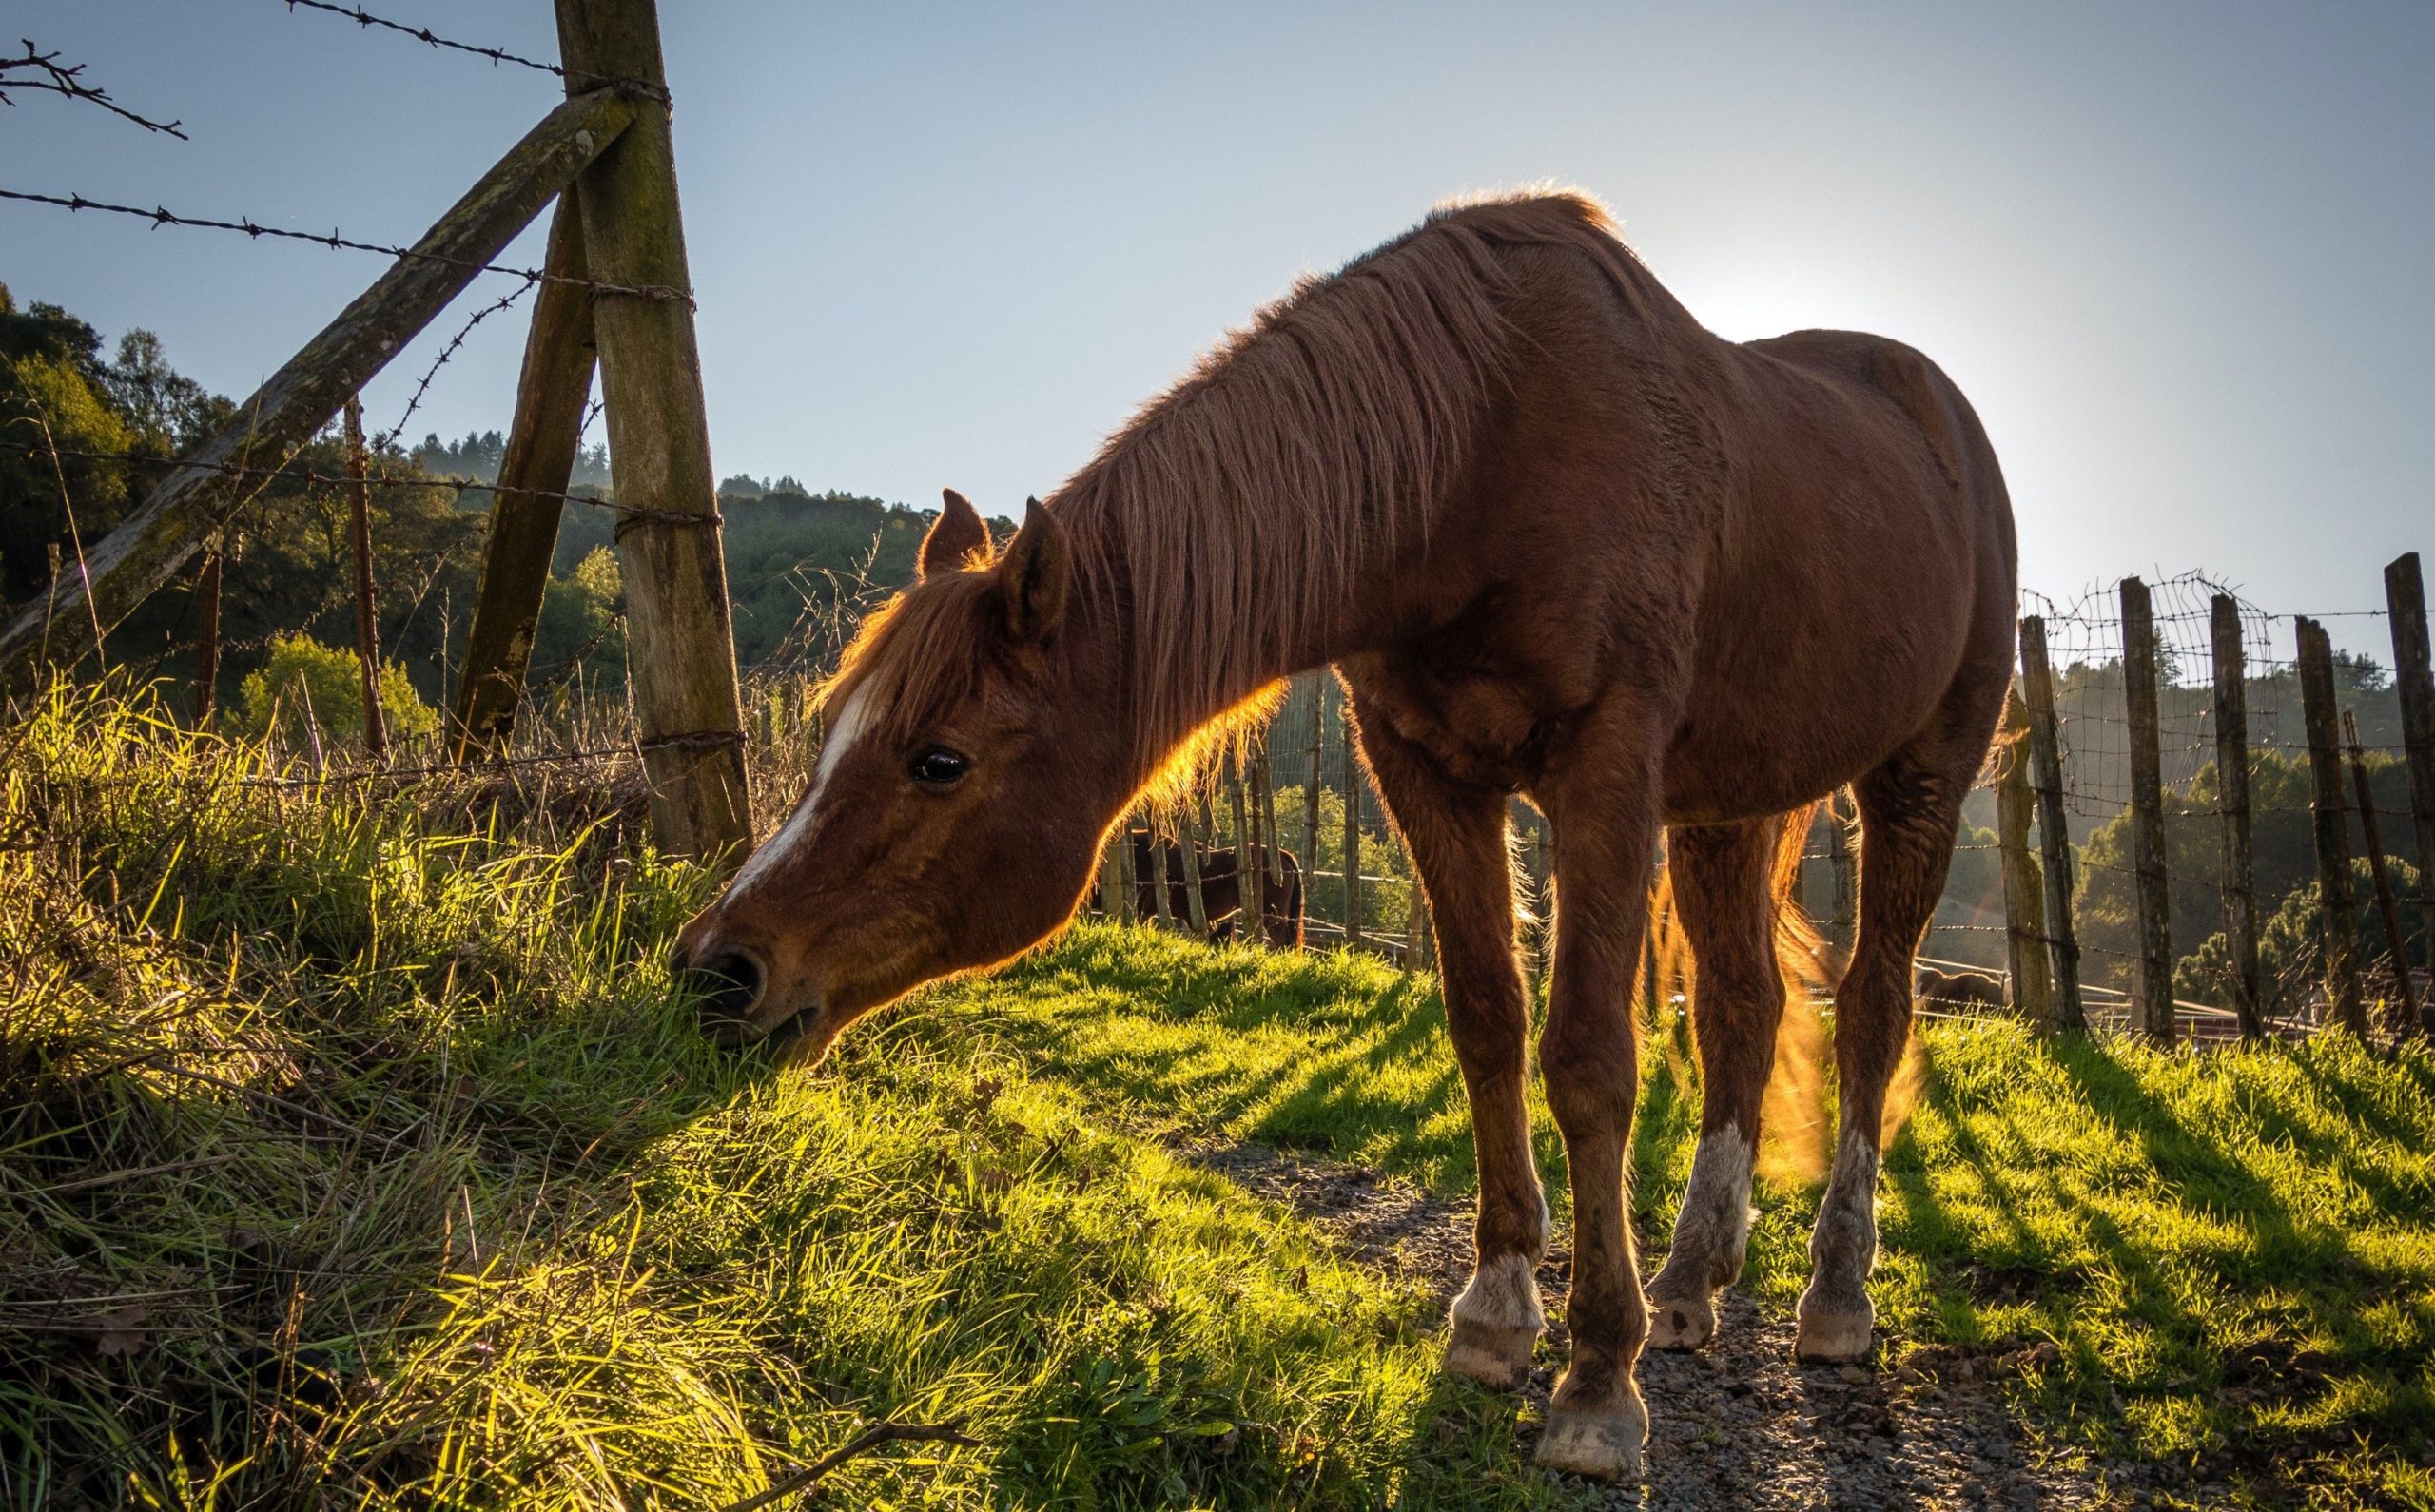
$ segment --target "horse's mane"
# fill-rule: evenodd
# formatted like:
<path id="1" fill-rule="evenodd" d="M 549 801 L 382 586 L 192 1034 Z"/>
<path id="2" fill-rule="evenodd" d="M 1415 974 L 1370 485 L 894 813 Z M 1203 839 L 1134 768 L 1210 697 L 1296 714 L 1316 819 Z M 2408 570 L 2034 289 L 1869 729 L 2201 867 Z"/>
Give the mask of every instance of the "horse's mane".
<path id="1" fill-rule="evenodd" d="M 1137 413 L 1047 502 L 1072 540 L 1081 596 L 1121 615 L 1130 695 L 1145 759 L 1156 761 L 1215 713 L 1241 704 L 1315 640 L 1354 592 L 1363 564 L 1427 529 L 1429 513 L 1452 483 L 1478 418 L 1505 385 L 1513 333 L 1503 308 L 1513 281 L 1497 249 L 1520 242 L 1582 246 L 1613 273 L 1633 262 L 1601 206 L 1581 194 L 1553 192 L 1442 205 L 1417 227 L 1323 278 L 1306 278 L 1201 359 L 1192 371 Z M 909 591 L 860 636 L 836 682 L 883 681 L 888 722 L 918 720 L 968 681 L 975 659 L 944 644 L 972 588 L 949 578 Z"/>

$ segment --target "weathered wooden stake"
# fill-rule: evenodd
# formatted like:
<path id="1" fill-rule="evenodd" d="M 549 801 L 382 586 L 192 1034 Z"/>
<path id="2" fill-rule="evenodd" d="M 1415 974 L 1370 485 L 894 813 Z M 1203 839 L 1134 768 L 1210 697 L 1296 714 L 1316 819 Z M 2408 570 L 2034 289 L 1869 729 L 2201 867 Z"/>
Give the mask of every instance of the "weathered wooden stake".
<path id="1" fill-rule="evenodd" d="M 1303 797 L 1302 832 L 1306 906 L 1317 873 L 1320 852 L 1320 803 L 1324 750 L 1324 716 L 1333 682 L 1325 672 L 1315 674 L 1311 681 L 1311 732 Z"/>
<path id="2" fill-rule="evenodd" d="M 2022 696 L 2029 715 L 2028 742 L 2041 854 L 2040 871 L 2045 898 L 2044 921 L 2054 989 L 2054 1023 L 2061 1029 L 2081 1030 L 2087 1027 L 2079 979 L 2080 954 L 2073 921 L 2073 860 L 2064 800 L 2064 781 L 2052 675 L 2042 617 L 2029 616 L 2019 620 Z"/>
<path id="3" fill-rule="evenodd" d="M 1176 873 L 1170 863 L 1168 846 L 1164 843 L 1158 824 L 1153 821 L 1147 824 L 1149 852 L 1156 874 L 1152 886 L 1153 915 L 1158 925 L 1162 929 L 1172 931 L 1177 927 L 1170 893 Z"/>
<path id="4" fill-rule="evenodd" d="M 1342 857 L 1344 913 L 1344 938 L 1347 944 L 1356 946 L 1362 943 L 1361 901 L 1361 801 L 1365 784 L 1361 772 L 1353 721 L 1344 720 L 1341 785 L 1343 804 Z"/>
<path id="5" fill-rule="evenodd" d="M 2297 620 L 2298 668 L 2311 772 L 2311 804 L 2321 901 L 2322 939 L 2330 1023 L 2364 1037 L 2368 1034 L 2356 959 L 2356 920 L 2338 742 L 2329 637 L 2318 622 L 2304 617 Z"/>
<path id="6" fill-rule="evenodd" d="M 195 718 L 198 728 L 208 728 L 214 714 L 220 653 L 224 547 L 216 534 L 206 546 L 195 587 L 198 624 L 195 701 Z"/>
<path id="7" fill-rule="evenodd" d="M 1133 837 L 1133 820 L 1128 816 L 1115 841 L 1119 884 L 1119 901 L 1112 917 L 1124 923 L 1138 923 L 1140 920 L 1138 898 L 1139 890 Z"/>
<path id="8" fill-rule="evenodd" d="M 1211 826 L 1208 800 L 1204 789 L 1181 817 L 1179 835 L 1188 921 L 1196 940 L 1206 942 L 1210 933 L 1200 861 Z"/>
<path id="9" fill-rule="evenodd" d="M 2435 966 L 2435 667 L 2431 667 L 2427 609 L 2418 552 L 2412 552 L 2388 564 L 2385 573 L 2394 654 L 2394 673 L 2400 707 L 2419 875 L 2423 938 L 2431 966 Z"/>
<path id="10" fill-rule="evenodd" d="M 367 455 L 359 397 L 350 396 L 342 408 L 350 515 L 350 536 L 353 560 L 358 659 L 360 672 L 364 743 L 367 754 L 376 761 L 385 758 L 388 750 L 388 737 L 380 687 L 380 655 L 376 591 L 373 570 Z"/>
<path id="11" fill-rule="evenodd" d="M 1099 881 L 1099 904 L 1101 913 L 1111 921 L 1121 921 L 1123 891 L 1121 859 L 1130 849 L 1130 824 L 1129 816 L 1113 830 L 1101 855 Z"/>
<path id="12" fill-rule="evenodd" d="M 423 326 L 448 305 L 564 185 L 621 135 L 636 112 L 633 102 L 604 89 L 568 100 L 527 134 L 403 257 L 235 411 L 239 418 L 190 453 L 109 535 L 86 552 L 87 573 L 62 577 L 41 601 L 25 606 L 0 633 L 0 682 L 18 687 L 33 681 L 42 658 L 71 666 L 92 648 L 93 623 L 112 628 L 173 576 L 199 546 L 266 482 L 263 471 L 281 468 Z"/>
<path id="13" fill-rule="evenodd" d="M 2141 946 L 2134 961 L 2133 998 L 2147 1036 L 2161 1043 L 2172 1044 L 2175 1032 L 2169 874 L 2163 814 L 2156 637 L 2148 590 L 2138 577 L 2128 577 L 2119 584 L 2133 843 L 2133 880 Z"/>
<path id="14" fill-rule="evenodd" d="M 1426 971 L 1434 965 L 1433 930 L 1428 900 L 1415 863 L 1410 888 L 1406 939 L 1404 948 L 1404 964 L 1407 971 Z"/>
<path id="15" fill-rule="evenodd" d="M 1256 850 L 1248 825 L 1249 812 L 1246 798 L 1242 755 L 1239 746 L 1233 751 L 1226 771 L 1226 786 L 1235 857 L 1237 893 L 1236 938 L 1246 944 L 1262 942 L 1262 917 L 1256 907 L 1258 891 L 1255 867 Z"/>
<path id="16" fill-rule="evenodd" d="M 1997 789 L 1998 831 L 2007 922 L 2007 950 L 2014 1011 L 2033 1023 L 2052 1028 L 2055 1011 L 2043 920 L 2043 882 L 2028 841 L 2035 814 L 2027 746 L 2028 712 L 2016 686 L 2008 692 L 2002 726 L 2003 756 Z"/>
<path id="17" fill-rule="evenodd" d="M 509 741 L 530 667 L 534 631 L 541 610 L 581 434 L 583 411 L 593 385 L 595 359 L 590 292 L 580 281 L 543 282 L 527 337 L 511 428 L 493 495 L 488 537 L 449 734 L 454 761 L 503 749 Z M 552 222 L 544 272 L 570 281 L 588 278 L 580 214 L 571 195 L 562 195 Z"/>
<path id="18" fill-rule="evenodd" d="M 2216 728 L 2218 800 L 2221 826 L 2220 884 L 2224 928 L 2232 957 L 2231 979 L 2227 983 L 2243 1037 L 2262 1038 L 2264 1027 L 2250 795 L 2244 636 L 2238 603 L 2229 594 L 2215 594 L 2211 601 L 2213 710 Z"/>
<path id="19" fill-rule="evenodd" d="M 2388 963 L 2393 975 L 2396 995 L 2386 1010 L 2387 1026 L 2397 1037 L 2406 1035 L 2419 1023 L 2417 1007 L 2399 907 L 2388 878 L 2371 785 L 2353 708 L 2343 709 L 2343 724 L 2367 854 L 2380 918 L 2386 931 Z"/>
<path id="20" fill-rule="evenodd" d="M 1239 838 L 1237 874 L 1244 883 L 1242 896 L 1252 921 L 1247 939 L 1267 943 L 1266 906 L 1269 890 L 1270 842 L 1273 838 L 1273 813 L 1268 790 L 1269 774 L 1264 734 L 1254 747 L 1250 767 L 1249 830 Z"/>
<path id="21" fill-rule="evenodd" d="M 662 850 L 732 865 L 750 844 L 752 829 L 744 763 L 740 696 L 691 294 L 654 297 L 602 292 L 594 299 L 593 318 L 603 380 L 615 499 L 625 513 L 616 530 L 627 596 L 633 687 L 655 837 Z M 580 176 L 576 196 L 592 277 L 617 286 L 691 291 L 668 108 L 660 103 L 642 107 L 622 137 Z M 571 87 L 624 80 L 623 87 L 665 91 L 665 75 L 653 0 L 555 0 L 561 48 Z"/>

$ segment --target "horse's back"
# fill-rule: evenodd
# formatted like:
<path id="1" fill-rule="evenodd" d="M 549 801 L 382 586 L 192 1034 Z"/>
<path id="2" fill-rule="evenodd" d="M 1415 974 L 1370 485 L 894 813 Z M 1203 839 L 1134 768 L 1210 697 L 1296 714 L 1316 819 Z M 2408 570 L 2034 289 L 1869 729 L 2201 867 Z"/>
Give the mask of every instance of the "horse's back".
<path id="1" fill-rule="evenodd" d="M 1863 772 L 1962 703 L 1975 710 L 1980 687 L 2009 669 L 2016 551 L 2009 502 L 1992 447 L 1961 391 L 1930 359 L 1904 344 L 1862 332 L 1814 330 L 1720 348 L 1719 432 L 1730 455 L 1731 487 L 1719 502 L 1718 547 L 1704 598 L 1693 706 L 1668 765 L 1668 808 L 1686 820 L 1736 818 L 1805 801 Z M 1780 740 L 1788 727 L 1804 731 L 1797 743 Z"/>

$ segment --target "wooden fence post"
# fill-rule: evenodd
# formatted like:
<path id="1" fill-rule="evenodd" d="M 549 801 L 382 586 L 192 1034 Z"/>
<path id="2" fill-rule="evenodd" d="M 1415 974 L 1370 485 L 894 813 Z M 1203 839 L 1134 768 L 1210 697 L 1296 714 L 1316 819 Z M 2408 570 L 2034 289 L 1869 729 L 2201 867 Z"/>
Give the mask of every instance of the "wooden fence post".
<path id="1" fill-rule="evenodd" d="M 1828 824 L 1827 846 L 1832 889 L 1832 906 L 1828 937 L 1837 952 L 1838 972 L 1847 967 L 1856 940 L 1858 912 L 1858 870 L 1851 844 L 1850 821 L 1846 805 L 1856 812 L 1856 799 L 1847 788 L 1839 788 L 1828 796 L 1826 814 Z"/>
<path id="2" fill-rule="evenodd" d="M 1113 917 L 1122 923 L 1137 923 L 1140 921 L 1139 903 L 1139 884 L 1132 816 L 1127 815 L 1117 840 L 1117 871 L 1119 885 L 1119 901 Z"/>
<path id="3" fill-rule="evenodd" d="M 2353 708 L 2343 709 L 2343 726 L 2362 824 L 2362 831 L 2380 918 L 2387 935 L 2388 961 L 2395 979 L 2396 996 L 2386 1011 L 2387 1025 L 2398 1038 L 2409 1033 L 2418 1024 L 2418 1013 L 2399 908 L 2389 882 L 2371 785 Z"/>
<path id="4" fill-rule="evenodd" d="M 1325 671 L 1314 675 L 1311 684 L 1311 732 L 1304 787 L 1302 824 L 1304 894 L 1307 907 L 1316 880 L 1320 854 L 1319 818 L 1324 748 L 1324 716 L 1331 681 Z"/>
<path id="5" fill-rule="evenodd" d="M 2055 1024 L 2061 1029 L 2081 1030 L 2087 1027 L 2079 979 L 2079 954 L 2073 919 L 2073 861 L 2064 800 L 2064 784 L 2052 674 L 2042 617 L 2030 615 L 2019 620 L 2023 700 L 2029 715 L 2028 742 L 2040 843 L 2046 938 L 2054 984 Z"/>
<path id="6" fill-rule="evenodd" d="M 2027 745 L 2028 713 L 2017 686 L 2008 691 L 2003 721 L 2002 770 L 1997 786 L 1998 831 L 2007 924 L 2007 954 L 2014 1011 L 2033 1023 L 2051 1028 L 2055 1018 L 2052 979 L 2043 925 L 2043 882 L 2028 842 L 2035 813 Z"/>
<path id="7" fill-rule="evenodd" d="M 1122 859 L 1130 852 L 1130 818 L 1128 813 L 1112 831 L 1101 855 L 1099 881 L 1099 903 L 1101 914 L 1112 921 L 1121 921 L 1124 897 Z"/>
<path id="8" fill-rule="evenodd" d="M 493 493 L 489 533 L 448 736 L 454 761 L 503 748 L 510 738 L 530 667 L 533 636 L 542 605 L 581 435 L 583 410 L 593 386 L 595 358 L 590 291 L 579 281 L 589 277 L 580 215 L 572 195 L 562 195 L 553 219 L 544 269 L 557 281 L 541 284 L 529 329 L 508 439 Z"/>
<path id="9" fill-rule="evenodd" d="M 1206 943 L 1210 933 L 1200 860 L 1210 827 L 1207 798 L 1204 790 L 1181 816 L 1179 834 L 1188 921 L 1196 940 Z"/>
<path id="10" fill-rule="evenodd" d="M 1269 774 L 1264 732 L 1260 733 L 1252 748 L 1249 776 L 1249 809 L 1240 822 L 1249 825 L 1238 838 L 1237 876 L 1244 885 L 1243 905 L 1248 909 L 1251 921 L 1248 938 L 1263 944 L 1269 943 L 1266 911 L 1270 888 L 1270 843 L 1273 839 L 1273 813 L 1268 791 Z"/>
<path id="11" fill-rule="evenodd" d="M 367 456 L 359 396 L 349 396 L 342 409 L 350 516 L 350 538 L 354 578 L 357 650 L 360 675 L 364 742 L 367 754 L 376 761 L 385 758 L 388 750 L 387 727 L 380 699 L 379 633 L 373 568 Z M 442 640 L 444 656 L 445 622 L 443 618 Z"/>
<path id="12" fill-rule="evenodd" d="M 739 860 L 752 838 L 735 656 L 668 107 L 646 101 L 622 137 L 581 175 L 576 196 L 592 277 L 608 285 L 672 291 L 663 297 L 596 291 L 593 314 L 605 396 L 615 499 L 624 511 L 616 531 L 627 593 L 631 676 L 655 837 L 663 850 L 730 865 Z M 664 92 L 666 81 L 653 0 L 556 0 L 555 10 L 570 89 L 616 80 L 622 87 Z"/>
<path id="13" fill-rule="evenodd" d="M 1171 932 L 1177 927 L 1171 895 L 1175 874 L 1170 863 L 1170 853 L 1160 835 L 1158 824 L 1153 821 L 1147 824 L 1150 854 L 1156 872 L 1152 886 L 1153 915 L 1159 927 Z"/>
<path id="14" fill-rule="evenodd" d="M 90 649 L 95 623 L 112 628 L 175 574 L 188 557 L 311 438 L 419 331 L 450 303 L 568 182 L 622 136 L 637 108 L 612 91 L 601 90 L 568 100 L 524 136 L 420 241 L 236 410 L 234 421 L 188 454 L 107 536 L 86 551 L 86 572 L 61 577 L 41 599 L 23 607 L 0 632 L 0 682 L 29 683 L 44 657 L 69 667 Z"/>
<path id="15" fill-rule="evenodd" d="M 1433 924 L 1426 894 L 1415 862 L 1411 884 L 1404 958 L 1405 968 L 1409 971 L 1431 970 L 1434 964 Z"/>
<path id="16" fill-rule="evenodd" d="M 2400 706 L 2420 882 L 2423 939 L 2431 967 L 2435 967 L 2435 669 L 2430 669 L 2429 629 L 2425 597 L 2418 552 L 2407 552 L 2387 566 L 2385 573 L 2394 654 L 2394 673 Z"/>
<path id="17" fill-rule="evenodd" d="M 2238 602 L 2229 594 L 2215 594 L 2211 601 L 2213 710 L 2216 728 L 2218 807 L 2222 825 L 2220 873 L 2223 926 L 2233 958 L 2230 989 L 2243 1037 L 2260 1039 L 2264 1032 L 2249 777 L 2245 649 Z"/>
<path id="18" fill-rule="evenodd" d="M 206 544 L 195 586 L 198 624 L 195 701 L 195 719 L 198 729 L 209 727 L 215 708 L 220 649 L 224 548 L 221 536 L 215 534 Z"/>
<path id="19" fill-rule="evenodd" d="M 1342 721 L 1343 744 L 1341 779 L 1343 804 L 1342 865 L 1344 884 L 1344 940 L 1350 947 L 1362 944 L 1361 903 L 1361 800 L 1366 785 L 1361 773 L 1353 721 L 1348 717 Z M 1351 713 L 1349 697 L 1345 713 Z"/>
<path id="20" fill-rule="evenodd" d="M 2133 867 L 2140 946 L 2134 964 L 2133 994 L 2146 1034 L 2159 1043 L 2172 1044 L 2175 1033 L 2169 875 L 2163 815 L 2156 641 L 2148 589 L 2138 577 L 2127 577 L 2119 585 L 2133 838 Z"/>
<path id="21" fill-rule="evenodd" d="M 2323 948 L 2330 1022 L 2366 1038 L 2367 1030 L 2356 960 L 2356 920 L 2340 760 L 2337 746 L 2335 702 L 2329 638 L 2319 622 L 2304 617 L 2297 620 L 2298 666 L 2311 770 L 2311 800 L 2321 907 Z"/>
<path id="22" fill-rule="evenodd" d="M 1236 934 L 1238 940 L 1247 944 L 1264 943 L 1264 916 L 1259 905 L 1264 901 L 1256 864 L 1256 850 L 1250 826 L 1255 810 L 1247 801 L 1244 750 L 1238 744 L 1232 753 L 1226 778 L 1229 817 L 1232 829 L 1237 896 Z"/>

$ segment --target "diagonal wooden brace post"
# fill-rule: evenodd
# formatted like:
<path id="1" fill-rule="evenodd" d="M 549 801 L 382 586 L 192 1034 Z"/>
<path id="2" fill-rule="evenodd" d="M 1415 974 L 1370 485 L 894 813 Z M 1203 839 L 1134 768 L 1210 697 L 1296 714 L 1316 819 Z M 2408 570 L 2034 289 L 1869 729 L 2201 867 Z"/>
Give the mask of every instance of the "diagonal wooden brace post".
<path id="1" fill-rule="evenodd" d="M 736 665 L 695 331 L 690 303 L 603 296 L 593 310 L 606 404 L 615 501 L 622 511 L 617 538 L 627 594 L 633 689 L 655 836 L 663 850 L 732 864 L 751 839 Z M 668 109 L 645 108 L 619 142 L 581 177 L 576 197 L 592 276 L 611 284 L 690 287 Z M 628 80 L 647 90 L 665 87 L 657 18 L 652 0 L 556 0 L 556 16 L 570 89 L 592 81 Z"/>
<path id="2" fill-rule="evenodd" d="M 562 195 L 552 223 L 545 272 L 561 281 L 545 282 L 536 300 L 527 339 L 512 424 L 493 499 L 489 533 L 449 734 L 454 760 L 502 750 L 510 738 L 530 664 L 534 632 L 544 599 L 595 365 L 592 307 L 580 218 L 572 195 Z"/>
<path id="3" fill-rule="evenodd" d="M 84 577 L 67 576 L 0 630 L 0 681 L 20 688 L 39 679 L 47 623 L 51 661 L 70 666 L 88 649 L 92 622 L 112 628 L 159 589 L 264 480 L 262 473 L 281 467 L 423 327 L 454 300 L 535 216 L 625 130 L 637 113 L 633 101 L 609 89 L 597 89 L 569 100 L 534 127 L 398 262 L 238 408 L 242 418 L 189 454 L 110 534 L 88 552 Z"/>

